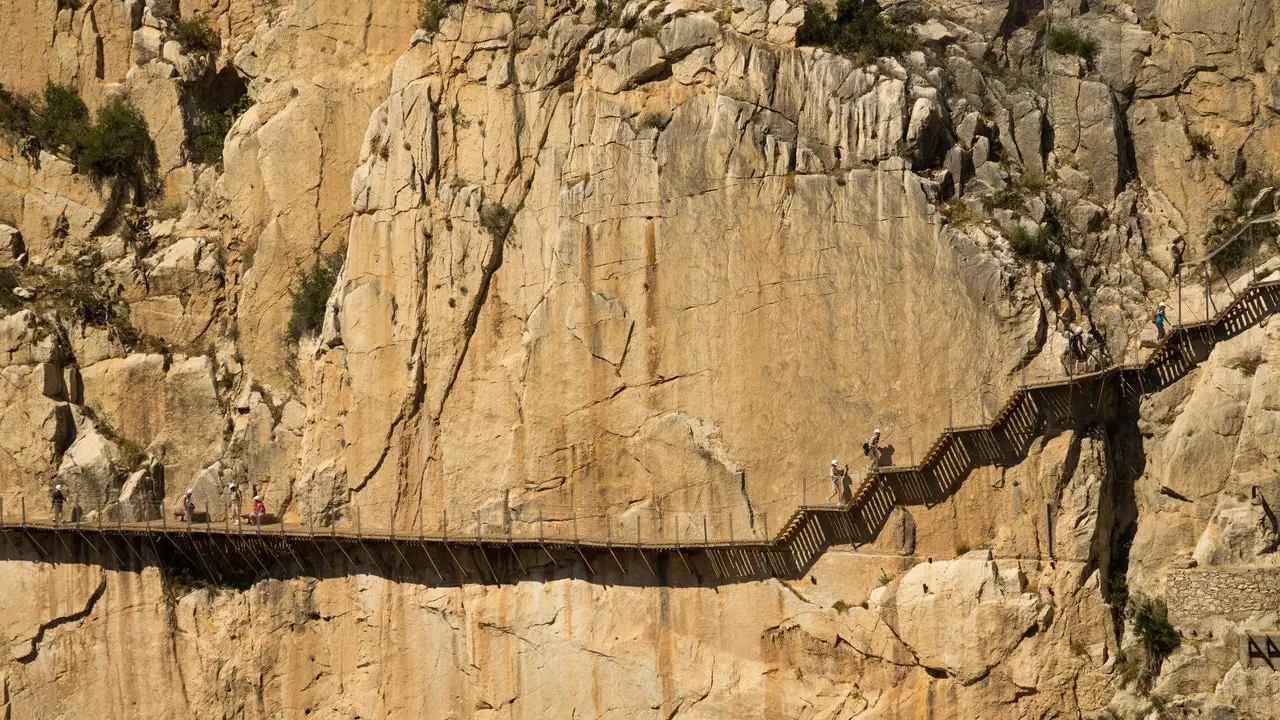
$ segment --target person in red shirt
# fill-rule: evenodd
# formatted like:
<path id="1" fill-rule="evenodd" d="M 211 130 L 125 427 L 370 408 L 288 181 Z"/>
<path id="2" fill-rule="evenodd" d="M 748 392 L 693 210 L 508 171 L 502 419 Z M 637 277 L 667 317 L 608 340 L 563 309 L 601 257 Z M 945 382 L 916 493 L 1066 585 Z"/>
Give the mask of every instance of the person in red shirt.
<path id="1" fill-rule="evenodd" d="M 251 521 L 256 525 L 261 525 L 262 520 L 266 513 L 265 509 L 265 505 L 262 500 L 261 496 L 256 495 L 254 498 L 254 503 L 251 515 Z"/>

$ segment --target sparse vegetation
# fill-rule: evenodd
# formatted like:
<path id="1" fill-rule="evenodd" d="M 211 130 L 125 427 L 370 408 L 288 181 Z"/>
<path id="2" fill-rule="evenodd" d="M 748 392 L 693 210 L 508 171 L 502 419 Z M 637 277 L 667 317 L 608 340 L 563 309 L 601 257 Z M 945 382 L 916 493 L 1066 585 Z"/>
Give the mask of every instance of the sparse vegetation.
<path id="1" fill-rule="evenodd" d="M 1069 26 L 1059 25 L 1053 27 L 1048 34 L 1046 41 L 1049 50 L 1060 55 L 1075 55 L 1085 60 L 1088 65 L 1092 67 L 1097 58 L 1100 48 L 1098 40 L 1083 34 L 1078 30 Z"/>
<path id="2" fill-rule="evenodd" d="M 1042 229 L 1030 230 L 1019 224 L 1014 227 L 1007 235 L 1007 240 L 1011 250 L 1018 259 L 1029 262 L 1039 261 L 1048 262 L 1052 260 L 1052 255 L 1047 235 Z"/>
<path id="3" fill-rule="evenodd" d="M 103 107 L 98 116 L 97 122 L 85 137 L 80 159 L 80 168 L 98 183 L 113 178 L 139 187 L 149 184 L 154 178 L 158 161 L 154 144 L 150 136 L 147 124 L 140 111 L 125 96 L 116 96 Z"/>
<path id="4" fill-rule="evenodd" d="M 803 23 L 797 28 L 796 43 L 800 45 L 828 47 L 842 54 L 856 57 L 863 61 L 878 57 L 899 55 L 915 47 L 915 38 L 908 32 L 885 21 L 878 3 L 873 0 L 837 0 L 834 19 L 824 4 L 816 2 L 806 5 Z"/>
<path id="5" fill-rule="evenodd" d="M 306 273 L 299 277 L 292 295 L 292 313 L 287 329 L 287 336 L 295 344 L 304 337 L 318 334 L 323 326 L 324 317 L 329 297 L 334 287 L 343 259 L 343 253 L 334 253 L 326 256 Z"/>
<path id="6" fill-rule="evenodd" d="M 254 104 L 246 92 L 234 101 L 230 107 L 217 111 L 203 111 L 197 114 L 195 122 L 195 134 L 190 144 L 191 160 L 199 164 L 211 165 L 221 162 L 225 140 L 234 122 Z"/>
<path id="7" fill-rule="evenodd" d="M 670 121 L 670 117 L 662 113 L 650 111 L 643 116 L 641 123 L 642 127 L 662 130 Z"/>
<path id="8" fill-rule="evenodd" d="M 1205 133 L 1194 131 L 1188 131 L 1188 140 L 1191 148 L 1194 154 L 1201 157 L 1209 157 L 1213 155 L 1214 151 L 1214 146 L 1211 138 Z"/>
<path id="9" fill-rule="evenodd" d="M 884 586 L 889 584 L 892 580 L 891 576 L 887 572 L 884 568 L 881 568 L 879 577 L 878 578 L 879 585 Z"/>
<path id="10" fill-rule="evenodd" d="M 832 604 L 832 608 L 838 613 L 842 614 L 849 610 L 852 606 L 842 600 L 837 600 Z"/>
<path id="11" fill-rule="evenodd" d="M 962 541 L 958 541 L 954 548 L 956 557 L 963 556 L 972 550 L 972 548 L 968 542 Z"/>
<path id="12" fill-rule="evenodd" d="M 480 225 L 495 239 L 505 239 L 510 229 L 513 219 L 513 214 L 507 207 L 499 203 L 491 203 L 483 206 L 480 212 Z"/>
<path id="13" fill-rule="evenodd" d="M 1255 348 L 1246 354 L 1228 363 L 1228 366 L 1238 370 L 1246 377 L 1251 377 L 1255 375 L 1257 370 L 1266 360 L 1261 351 Z"/>
<path id="14" fill-rule="evenodd" d="M 178 42 L 186 52 L 194 54 L 216 54 L 221 48 L 221 39 L 217 32 L 201 17 L 194 17 L 173 22 L 170 29 L 170 37 Z"/>
<path id="15" fill-rule="evenodd" d="M 1276 197 L 1277 180 L 1268 176 L 1252 174 L 1240 180 L 1234 185 L 1222 211 L 1214 219 L 1214 229 L 1206 239 L 1208 249 L 1213 252 L 1228 242 L 1242 224 L 1254 218 L 1275 212 L 1277 208 Z M 1214 266 L 1224 272 L 1239 268 L 1265 239 L 1274 235 L 1279 223 L 1262 223 L 1249 230 L 1215 255 L 1212 260 Z"/>
<path id="16" fill-rule="evenodd" d="M 940 206 L 939 210 L 947 219 L 950 223 L 961 226 L 976 223 L 981 220 L 981 216 L 960 197 L 954 197 Z"/>
<path id="17" fill-rule="evenodd" d="M 636 32 L 639 37 L 652 38 L 656 38 L 658 35 L 661 28 L 660 24 L 654 21 L 648 21 L 639 26 Z"/>
<path id="18" fill-rule="evenodd" d="M 83 4 L 83 0 L 58 0 L 58 9 L 61 10 L 68 9 L 74 11 L 80 9 Z"/>
<path id="19" fill-rule="evenodd" d="M 12 291 L 20 285 L 17 272 L 12 268 L 0 267 L 0 309 L 9 312 L 13 311 L 19 308 L 22 304 L 21 299 L 15 296 Z"/>
<path id="20" fill-rule="evenodd" d="M 11 92 L 0 85 L 0 132 L 8 136 L 12 139 L 24 138 L 31 133 L 31 128 L 34 118 L 34 107 L 32 102 L 29 98 Z"/>
<path id="21" fill-rule="evenodd" d="M 1024 193 L 1022 188 L 1017 184 L 1010 182 L 1001 187 L 990 192 L 982 198 L 983 206 L 989 211 L 997 209 L 1017 210 L 1022 208 L 1024 204 Z"/>

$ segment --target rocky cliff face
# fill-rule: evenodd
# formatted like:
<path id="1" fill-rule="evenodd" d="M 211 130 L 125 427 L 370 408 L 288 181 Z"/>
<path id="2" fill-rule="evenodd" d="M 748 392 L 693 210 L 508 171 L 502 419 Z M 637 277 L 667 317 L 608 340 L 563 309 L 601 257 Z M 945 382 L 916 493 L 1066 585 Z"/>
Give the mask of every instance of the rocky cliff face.
<path id="1" fill-rule="evenodd" d="M 75 156 L 0 133 L 0 508 L 44 513 L 49 484 L 68 485 L 75 517 L 153 519 L 187 489 L 221 521 L 228 481 L 252 485 L 287 522 L 485 530 L 535 521 L 548 532 L 675 532 L 767 537 L 797 504 L 822 500 L 830 457 L 861 471 L 860 439 L 879 425 L 893 463 L 917 460 L 942 428 L 987 421 L 1017 384 L 1065 375 L 1065 331 L 1088 328 L 1094 366 L 1146 355 L 1157 300 L 1190 322 L 1230 301 L 1232 289 L 1278 268 L 1274 226 L 1262 223 L 1206 277 L 1180 268 L 1268 209 L 1276 154 L 1277 10 L 1268 1 L 1107 3 L 886 2 L 882 18 L 907 48 L 884 57 L 810 46 L 803 3 L 429 3 L 408 3 L 5 0 L 0 6 L 0 85 L 35 95 L 50 81 L 74 87 L 92 113 L 122 95 L 142 111 L 155 146 L 154 177 L 145 194 L 89 179 Z M 1275 631 L 1275 606 L 1265 601 L 1275 568 L 1280 334 L 1264 325 L 1225 341 L 1201 368 L 1101 425 L 1053 429 L 1014 467 L 978 470 L 941 505 L 896 511 L 874 545 L 829 551 L 801 581 L 663 583 L 541 563 L 501 584 L 440 585 L 429 571 L 338 557 L 321 577 L 269 567 L 233 587 L 194 586 L 157 555 L 77 565 L 12 536 L 4 547 L 4 705 L 11 717 L 949 717 L 1275 717 L 1280 689 L 1271 671 L 1238 664 L 1242 634 Z M 1181 642 L 1153 651 L 1142 628 L 1163 605 Z M 218 39 L 192 40 L 192 19 Z"/>

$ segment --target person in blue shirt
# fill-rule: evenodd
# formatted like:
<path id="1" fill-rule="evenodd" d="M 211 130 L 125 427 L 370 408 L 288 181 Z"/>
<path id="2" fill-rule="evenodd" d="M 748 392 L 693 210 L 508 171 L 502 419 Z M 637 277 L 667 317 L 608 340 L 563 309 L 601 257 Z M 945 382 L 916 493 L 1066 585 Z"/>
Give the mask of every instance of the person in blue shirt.
<path id="1" fill-rule="evenodd" d="M 1157 341 L 1163 340 L 1165 336 L 1165 331 L 1164 327 L 1166 320 L 1166 310 L 1164 302 L 1160 302 L 1152 318 L 1153 323 L 1157 329 Z"/>

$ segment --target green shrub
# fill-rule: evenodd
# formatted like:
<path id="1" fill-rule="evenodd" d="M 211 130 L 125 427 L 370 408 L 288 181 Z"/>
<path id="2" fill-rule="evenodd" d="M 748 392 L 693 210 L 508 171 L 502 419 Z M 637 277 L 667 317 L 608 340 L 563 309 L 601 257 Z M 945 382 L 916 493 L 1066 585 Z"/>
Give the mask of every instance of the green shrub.
<path id="1" fill-rule="evenodd" d="M 854 56 L 864 61 L 876 57 L 898 55 L 913 48 L 916 44 L 914 37 L 907 32 L 886 22 L 881 13 L 881 8 L 875 0 L 837 0 L 836 14 L 833 19 L 825 5 L 818 2 L 806 5 L 804 18 L 796 33 L 796 45 L 827 47 L 846 55 Z"/>
<path id="2" fill-rule="evenodd" d="M 46 149 L 63 152 L 74 159 L 78 157 L 83 143 L 90 127 L 88 109 L 73 87 L 49 82 L 46 86 L 44 94 L 44 104 L 37 112 L 32 128 L 32 132 Z"/>
<path id="3" fill-rule="evenodd" d="M 836 600 L 831 607 L 838 613 L 842 614 L 848 611 L 852 606 L 846 602 L 842 600 Z"/>
<path id="4" fill-rule="evenodd" d="M 1023 189 L 1011 182 L 998 189 L 992 191 L 982 198 L 983 206 L 989 211 L 996 209 L 1016 210 L 1023 208 L 1024 202 Z"/>
<path id="5" fill-rule="evenodd" d="M 438 31 L 441 22 L 447 14 L 447 7 L 461 0 L 422 0 L 419 22 L 420 27 L 431 32 Z"/>
<path id="6" fill-rule="evenodd" d="M 1016 225 L 1006 238 L 1013 253 L 1018 259 L 1030 262 L 1035 261 L 1049 262 L 1053 259 L 1046 234 L 1043 230 L 1029 231 L 1021 225 Z"/>
<path id="7" fill-rule="evenodd" d="M 0 85 L 0 132 L 14 138 L 23 138 L 31 133 L 35 118 L 34 105 L 29 98 L 11 92 Z"/>
<path id="8" fill-rule="evenodd" d="M 247 93 L 242 95 L 228 108 L 212 111 L 199 111 L 194 122 L 195 133 L 190 142 L 191 160 L 196 163 L 209 165 L 221 162 L 225 140 L 234 122 L 250 108 L 253 104 Z"/>
<path id="9" fill-rule="evenodd" d="M 169 35 L 180 44 L 186 52 L 196 54 L 216 54 L 221 48 L 221 37 L 201 16 L 183 20 L 178 20 L 171 25 Z"/>
<path id="10" fill-rule="evenodd" d="M 513 219 L 513 213 L 503 205 L 498 203 L 484 205 L 480 212 L 480 223 L 494 239 L 504 239 L 509 232 Z"/>
<path id="11" fill-rule="evenodd" d="M 318 334 L 322 328 L 327 304 L 337 279 L 343 260 L 343 253 L 334 253 L 325 257 L 305 274 L 300 276 L 292 292 L 292 313 L 287 329 L 287 335 L 292 342 L 296 343 L 304 337 Z"/>
<path id="12" fill-rule="evenodd" d="M 150 182 L 154 177 L 158 161 L 154 144 L 150 136 L 147 124 L 140 111 L 125 96 L 116 96 L 100 110 L 96 123 L 85 138 L 80 159 L 80 168 L 98 183 L 113 178 L 140 186 Z"/>
<path id="13" fill-rule="evenodd" d="M 1168 621 L 1166 607 L 1162 601 L 1145 601 L 1138 606 L 1134 619 L 1134 631 L 1144 649 L 1151 658 L 1163 659 L 1180 644 L 1181 637 Z"/>
<path id="14" fill-rule="evenodd" d="M 1214 146 L 1212 140 L 1207 134 L 1195 131 L 1188 131 L 1188 138 L 1191 148 L 1197 156 L 1206 157 L 1212 156 L 1214 151 Z"/>
<path id="15" fill-rule="evenodd" d="M 1060 25 L 1052 27 L 1047 38 L 1047 46 L 1050 51 L 1062 55 L 1074 55 L 1082 57 L 1091 67 L 1096 60 L 1100 47 L 1098 41 L 1069 26 Z"/>
<path id="16" fill-rule="evenodd" d="M 641 123 L 642 127 L 662 130 L 670 121 L 670 117 L 662 113 L 656 112 L 648 112 L 643 117 Z"/>

